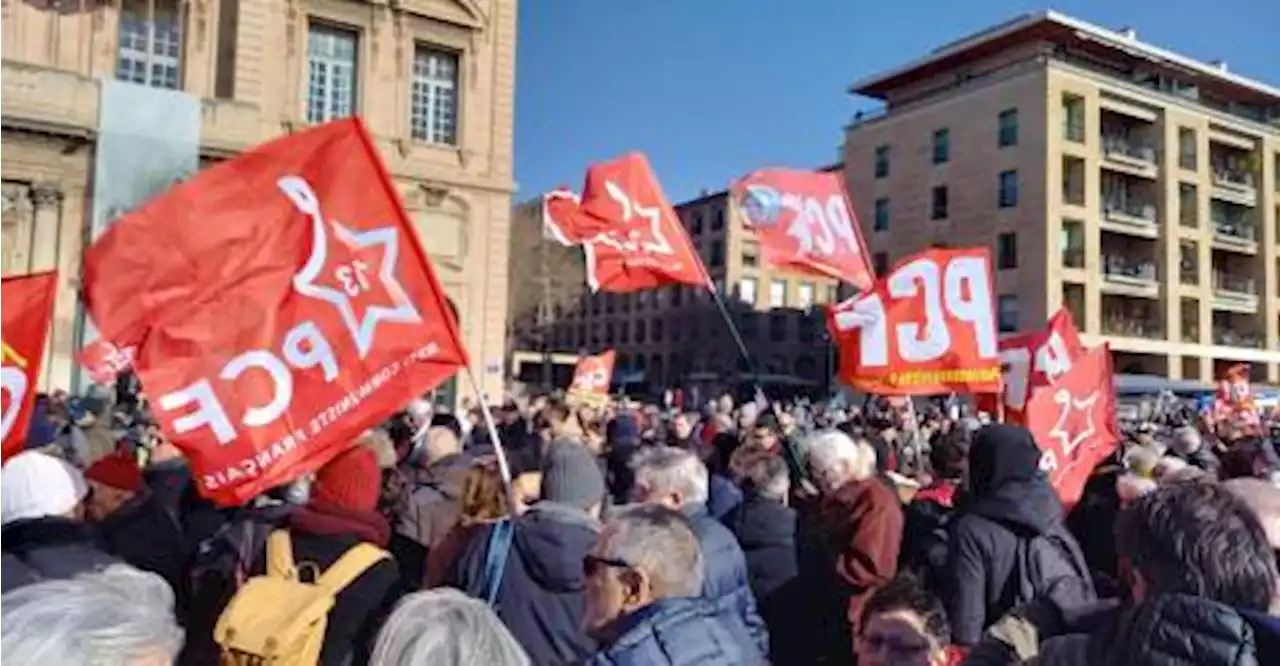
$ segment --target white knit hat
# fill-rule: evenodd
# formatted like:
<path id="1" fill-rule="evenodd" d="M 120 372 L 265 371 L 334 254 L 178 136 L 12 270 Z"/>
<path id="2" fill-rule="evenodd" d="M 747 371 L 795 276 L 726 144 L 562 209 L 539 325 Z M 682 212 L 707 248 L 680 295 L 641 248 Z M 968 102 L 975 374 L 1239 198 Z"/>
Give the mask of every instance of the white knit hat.
<path id="1" fill-rule="evenodd" d="M 28 451 L 15 456 L 5 463 L 0 474 L 0 524 L 7 524 L 16 520 L 58 516 L 69 513 L 86 497 L 88 490 L 82 472 L 63 460 L 35 451 Z"/>

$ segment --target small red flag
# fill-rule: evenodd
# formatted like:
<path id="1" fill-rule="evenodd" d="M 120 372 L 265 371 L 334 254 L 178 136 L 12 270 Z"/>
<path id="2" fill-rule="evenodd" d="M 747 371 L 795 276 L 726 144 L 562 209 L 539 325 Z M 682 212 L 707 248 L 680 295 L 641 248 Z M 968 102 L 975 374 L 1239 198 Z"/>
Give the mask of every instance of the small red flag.
<path id="1" fill-rule="evenodd" d="M 0 293 L 3 339 L 0 343 L 0 377 L 3 391 L 1 452 L 0 457 L 4 460 L 21 451 L 25 443 L 38 383 L 40 370 L 51 321 L 57 283 L 57 272 L 47 272 L 0 280 Z"/>

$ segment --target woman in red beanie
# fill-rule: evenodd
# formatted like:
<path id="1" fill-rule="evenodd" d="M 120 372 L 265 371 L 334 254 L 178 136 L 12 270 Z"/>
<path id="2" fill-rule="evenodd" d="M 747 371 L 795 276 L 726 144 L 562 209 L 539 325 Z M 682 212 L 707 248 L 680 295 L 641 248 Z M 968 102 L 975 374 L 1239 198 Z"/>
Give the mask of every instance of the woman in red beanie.
<path id="1" fill-rule="evenodd" d="M 349 550 L 362 542 L 386 549 L 392 530 L 377 508 L 381 490 L 381 473 L 375 452 L 365 446 L 352 446 L 316 472 L 307 504 L 291 513 L 287 521 L 287 529 L 291 537 L 295 561 L 302 570 L 310 563 L 321 573 L 331 566 Z M 329 615 L 321 659 L 321 666 L 336 666 L 349 663 L 366 663 L 380 625 L 402 593 L 399 569 L 394 558 L 384 558 L 366 570 L 336 596 L 336 603 Z M 254 574 L 261 574 L 265 568 L 265 552 L 261 561 L 255 563 Z"/>

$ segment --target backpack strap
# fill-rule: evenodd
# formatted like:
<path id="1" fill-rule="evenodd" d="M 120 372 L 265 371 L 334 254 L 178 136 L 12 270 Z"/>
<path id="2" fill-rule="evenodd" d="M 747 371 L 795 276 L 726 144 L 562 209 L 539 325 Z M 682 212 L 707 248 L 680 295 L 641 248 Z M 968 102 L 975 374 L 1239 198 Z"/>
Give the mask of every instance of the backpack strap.
<path id="1" fill-rule="evenodd" d="M 367 543 L 360 543 L 347 551 L 315 581 L 315 585 L 334 597 L 358 578 L 362 574 L 389 556 L 387 552 L 377 547 Z"/>
<path id="2" fill-rule="evenodd" d="M 293 553 L 292 541 L 287 529 L 276 529 L 271 532 L 268 538 L 267 549 L 267 565 L 266 574 L 271 577 L 283 578 L 289 580 L 298 580 L 297 569 Z"/>
<path id="3" fill-rule="evenodd" d="M 494 524 L 489 536 L 485 565 L 481 587 L 485 599 L 491 608 L 495 605 L 504 574 L 513 537 L 513 526 L 510 519 L 502 519 Z"/>

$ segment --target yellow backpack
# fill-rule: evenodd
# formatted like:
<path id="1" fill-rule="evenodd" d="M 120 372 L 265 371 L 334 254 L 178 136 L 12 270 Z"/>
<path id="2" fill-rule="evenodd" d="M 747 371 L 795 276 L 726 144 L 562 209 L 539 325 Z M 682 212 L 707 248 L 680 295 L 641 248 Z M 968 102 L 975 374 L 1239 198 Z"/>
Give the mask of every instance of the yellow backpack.
<path id="1" fill-rule="evenodd" d="M 319 661 L 327 624 L 327 617 L 335 602 L 336 595 L 364 572 L 389 556 L 387 552 L 369 544 L 362 543 L 349 550 L 321 575 L 312 564 L 303 566 L 313 570 L 312 582 L 304 581 L 294 560 L 291 537 L 286 530 L 275 530 L 269 537 L 266 550 L 267 566 L 265 575 L 252 578 L 238 591 L 220 615 L 213 635 L 221 649 L 223 666 L 315 666 Z"/>

